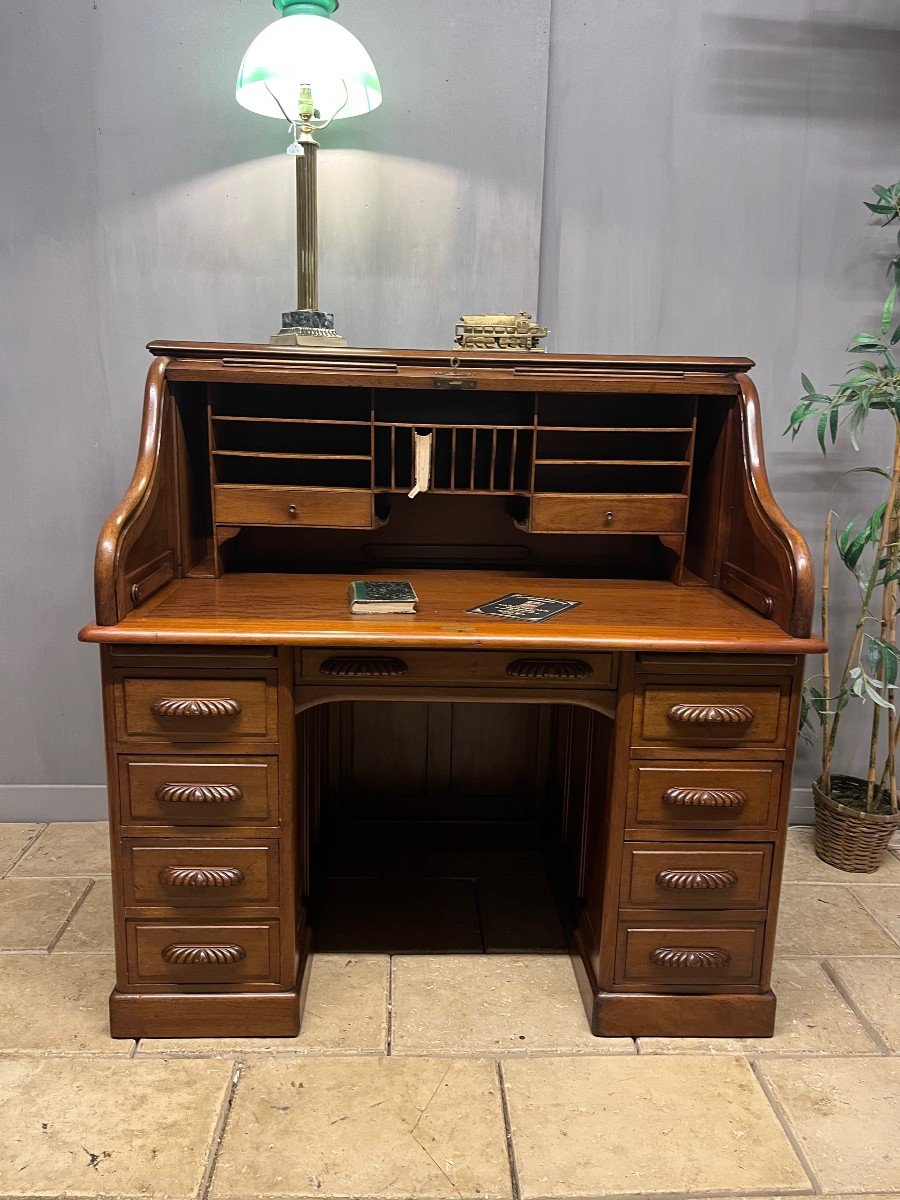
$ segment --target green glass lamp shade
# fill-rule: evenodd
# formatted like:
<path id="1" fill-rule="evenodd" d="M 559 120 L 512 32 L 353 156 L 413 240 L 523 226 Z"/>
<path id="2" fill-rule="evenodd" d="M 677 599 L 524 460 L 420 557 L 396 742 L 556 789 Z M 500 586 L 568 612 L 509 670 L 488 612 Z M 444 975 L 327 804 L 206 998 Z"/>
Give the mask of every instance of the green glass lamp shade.
<path id="1" fill-rule="evenodd" d="M 283 15 L 259 34 L 245 54 L 237 79 L 236 98 L 240 104 L 253 112 L 282 119 L 297 117 L 301 86 L 310 85 L 315 106 L 322 118 L 346 118 L 374 110 L 382 102 L 381 86 L 372 60 L 358 39 L 346 29 L 330 20 L 330 15 L 337 6 L 335 0 L 274 0 Z"/>

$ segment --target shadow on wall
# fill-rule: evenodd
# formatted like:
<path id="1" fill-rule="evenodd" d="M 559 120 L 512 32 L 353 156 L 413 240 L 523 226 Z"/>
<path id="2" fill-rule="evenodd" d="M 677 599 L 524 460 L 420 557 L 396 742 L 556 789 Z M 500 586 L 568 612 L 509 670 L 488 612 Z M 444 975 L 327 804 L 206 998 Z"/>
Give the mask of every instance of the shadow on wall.
<path id="1" fill-rule="evenodd" d="M 887 23 L 849 22 L 820 15 L 796 20 L 714 14 L 705 15 L 709 44 L 718 48 L 711 93 L 724 111 L 739 115 L 767 115 L 846 123 L 872 123 L 891 119 L 900 109 L 900 3 L 891 4 L 896 20 Z"/>

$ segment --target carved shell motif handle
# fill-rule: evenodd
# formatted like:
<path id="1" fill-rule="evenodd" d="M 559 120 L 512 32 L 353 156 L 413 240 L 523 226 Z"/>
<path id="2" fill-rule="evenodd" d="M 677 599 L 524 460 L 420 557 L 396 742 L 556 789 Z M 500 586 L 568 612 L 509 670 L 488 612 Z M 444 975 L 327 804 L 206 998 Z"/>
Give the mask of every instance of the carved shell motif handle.
<path id="1" fill-rule="evenodd" d="M 327 676 L 339 678 L 377 678 L 405 676 L 408 672 L 408 666 L 403 660 L 393 657 L 332 657 L 323 661 L 319 668 L 320 673 Z"/>
<path id="2" fill-rule="evenodd" d="M 242 711 L 240 703 L 232 698 L 160 698 L 151 704 L 151 713 L 158 718 L 199 718 L 203 719 L 220 718 L 232 718 L 238 716 Z"/>
<path id="3" fill-rule="evenodd" d="M 159 871 L 159 879 L 165 886 L 202 888 L 215 887 L 232 887 L 244 882 L 244 874 L 239 868 L 233 867 L 214 868 L 210 867 L 184 867 L 166 866 Z"/>
<path id="4" fill-rule="evenodd" d="M 657 885 L 671 890 L 722 890 L 734 887 L 738 882 L 738 876 L 735 871 L 724 869 L 665 869 L 658 872 L 655 878 Z"/>
<path id="5" fill-rule="evenodd" d="M 515 678 L 546 680 L 577 680 L 589 677 L 593 672 L 591 665 L 581 660 L 533 660 L 521 659 L 509 663 L 506 669 L 507 676 Z"/>
<path id="6" fill-rule="evenodd" d="M 238 785 L 224 784 L 190 784 L 168 783 L 157 786 L 154 794 L 157 801 L 169 803 L 219 804 L 239 802 L 243 797 L 243 791 Z"/>
<path id="7" fill-rule="evenodd" d="M 738 789 L 721 789 L 698 787 L 671 787 L 664 792 L 662 798 L 665 803 L 678 807 L 723 808 L 741 808 L 747 803 L 747 794 Z"/>
<path id="8" fill-rule="evenodd" d="M 235 964 L 246 958 L 246 951 L 242 946 L 235 944 L 216 945 L 212 944 L 201 945 L 181 944 L 172 944 L 164 948 L 161 953 L 162 960 L 172 965 L 193 965 L 218 966 Z"/>
<path id="9" fill-rule="evenodd" d="M 727 967 L 731 960 L 731 956 L 728 950 L 719 947 L 701 948 L 677 948 L 661 947 L 652 951 L 649 957 L 654 965 L 669 969 L 721 969 Z"/>
<path id="10" fill-rule="evenodd" d="M 675 704 L 670 707 L 667 714 L 669 721 L 680 724 L 727 725 L 742 725 L 751 723 L 755 714 L 751 707 L 741 704 Z"/>

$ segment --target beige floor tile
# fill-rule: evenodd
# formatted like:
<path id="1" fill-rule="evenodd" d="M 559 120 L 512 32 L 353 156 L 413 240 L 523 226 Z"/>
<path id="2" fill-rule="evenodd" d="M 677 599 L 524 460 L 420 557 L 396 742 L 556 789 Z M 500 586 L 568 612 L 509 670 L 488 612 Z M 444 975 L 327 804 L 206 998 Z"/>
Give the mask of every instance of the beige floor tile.
<path id="1" fill-rule="evenodd" d="M 112 953 L 114 948 L 111 880 L 101 879 L 96 881 L 55 948 L 53 953 Z"/>
<path id="2" fill-rule="evenodd" d="M 900 1190 L 900 1152 L 897 1135 L 897 1112 L 900 1105 L 900 1058 L 835 1058 L 827 1059 L 769 1059 L 759 1065 L 825 1192 Z"/>
<path id="3" fill-rule="evenodd" d="M 199 1060 L 177 1062 L 99 1058 L 25 1059 L 0 1059 L 0 1194 L 7 1196 L 151 1197 L 179 1200 L 197 1195 L 231 1075 L 231 1063 Z"/>
<path id="4" fill-rule="evenodd" d="M 873 959 L 831 959 L 830 965 L 846 988 L 854 1002 L 892 1050 L 900 1054 L 900 972 L 900 957 Z"/>
<path id="5" fill-rule="evenodd" d="M 631 1038 L 599 1039 L 592 1036 L 569 959 L 564 955 L 541 954 L 529 956 L 397 956 L 392 962 L 392 1052 L 396 1055 L 424 1054 L 459 1055 L 546 1053 L 634 1053 Z"/>
<path id="6" fill-rule="evenodd" d="M 511 1186 L 496 1064 L 489 1062 L 383 1058 L 312 1058 L 303 1060 L 252 1060 L 244 1068 L 217 1162 L 211 1193 L 215 1200 L 237 1197 L 375 1197 L 401 1200 L 511 1197 Z"/>
<path id="7" fill-rule="evenodd" d="M 326 881 L 321 898 L 321 915 L 316 931 L 316 946 L 324 952 L 356 954 L 373 953 L 420 953 L 481 952 L 482 945 L 474 882 L 466 880 L 406 880 L 346 878 Z"/>
<path id="8" fill-rule="evenodd" d="M 832 885 L 795 883 L 784 885 L 781 896 L 775 952 L 783 956 L 872 955 L 895 953 L 897 947 L 871 917 L 849 888 Z M 871 889 L 872 895 L 879 889 Z"/>
<path id="9" fill-rule="evenodd" d="M 525 879 L 497 878 L 479 879 L 476 886 L 485 948 L 488 953 L 561 952 L 565 950 L 565 940 L 549 884 L 545 875 L 543 878 Z"/>
<path id="10" fill-rule="evenodd" d="M 134 1045 L 131 1041 L 110 1039 L 108 1021 L 108 998 L 115 981 L 114 957 L 7 954 L 0 959 L 0 1053 L 57 1054 L 127 1054 Z"/>
<path id="11" fill-rule="evenodd" d="M 858 897 L 864 906 L 889 933 L 898 945 L 900 945 L 900 888 L 890 886 L 861 889 Z"/>
<path id="12" fill-rule="evenodd" d="M 783 879 L 788 882 L 835 883 L 850 886 L 863 886 L 885 884 L 900 884 L 900 861 L 891 854 L 887 855 L 879 870 L 871 874 L 844 872 L 827 864 L 816 856 L 814 848 L 814 829 L 809 826 L 796 826 L 788 829 Z"/>
<path id="13" fill-rule="evenodd" d="M 818 962 L 810 959 L 777 959 L 773 967 L 772 986 L 777 998 L 775 1035 L 771 1038 L 641 1038 L 638 1043 L 641 1053 L 683 1054 L 690 1053 L 757 1055 L 779 1053 L 839 1054 L 844 1053 L 874 1054 L 881 1052 Z M 855 960 L 869 964 L 872 960 L 867 960 Z"/>
<path id="14" fill-rule="evenodd" d="M 59 932 L 88 885 L 88 881 L 79 879 L 19 879 L 7 878 L 0 881 L 0 950 L 47 950 Z"/>
<path id="15" fill-rule="evenodd" d="M 34 823 L 0 822 L 0 877 L 4 874 L 15 861 L 18 856 L 41 829 L 41 824 Z"/>
<path id="16" fill-rule="evenodd" d="M 9 874 L 13 877 L 102 876 L 110 874 L 110 855 L 107 822 L 61 822 L 49 825 Z"/>
<path id="17" fill-rule="evenodd" d="M 387 956 L 360 957 L 316 954 L 313 961 L 300 1035 L 296 1038 L 146 1039 L 140 1042 L 139 1054 L 243 1056 L 248 1053 L 308 1054 L 378 1054 L 386 1052 L 389 960 Z"/>
<path id="18" fill-rule="evenodd" d="M 511 1121 L 513 1146 L 522 1199 L 726 1191 L 809 1191 L 810 1182 L 747 1062 L 739 1058 L 671 1057 L 654 1056 L 630 1058 L 608 1057 L 576 1060 L 561 1058 L 509 1059 L 502 1064 Z"/>

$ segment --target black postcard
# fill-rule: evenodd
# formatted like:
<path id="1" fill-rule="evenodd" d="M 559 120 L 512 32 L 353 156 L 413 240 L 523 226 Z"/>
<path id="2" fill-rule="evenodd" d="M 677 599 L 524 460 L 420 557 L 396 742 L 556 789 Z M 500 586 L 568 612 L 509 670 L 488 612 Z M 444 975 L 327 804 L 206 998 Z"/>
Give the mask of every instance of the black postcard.
<path id="1" fill-rule="evenodd" d="M 512 593 L 500 598 L 468 610 L 469 613 L 499 617 L 503 619 L 536 623 L 541 622 L 579 605 L 579 601 L 569 601 Z"/>

